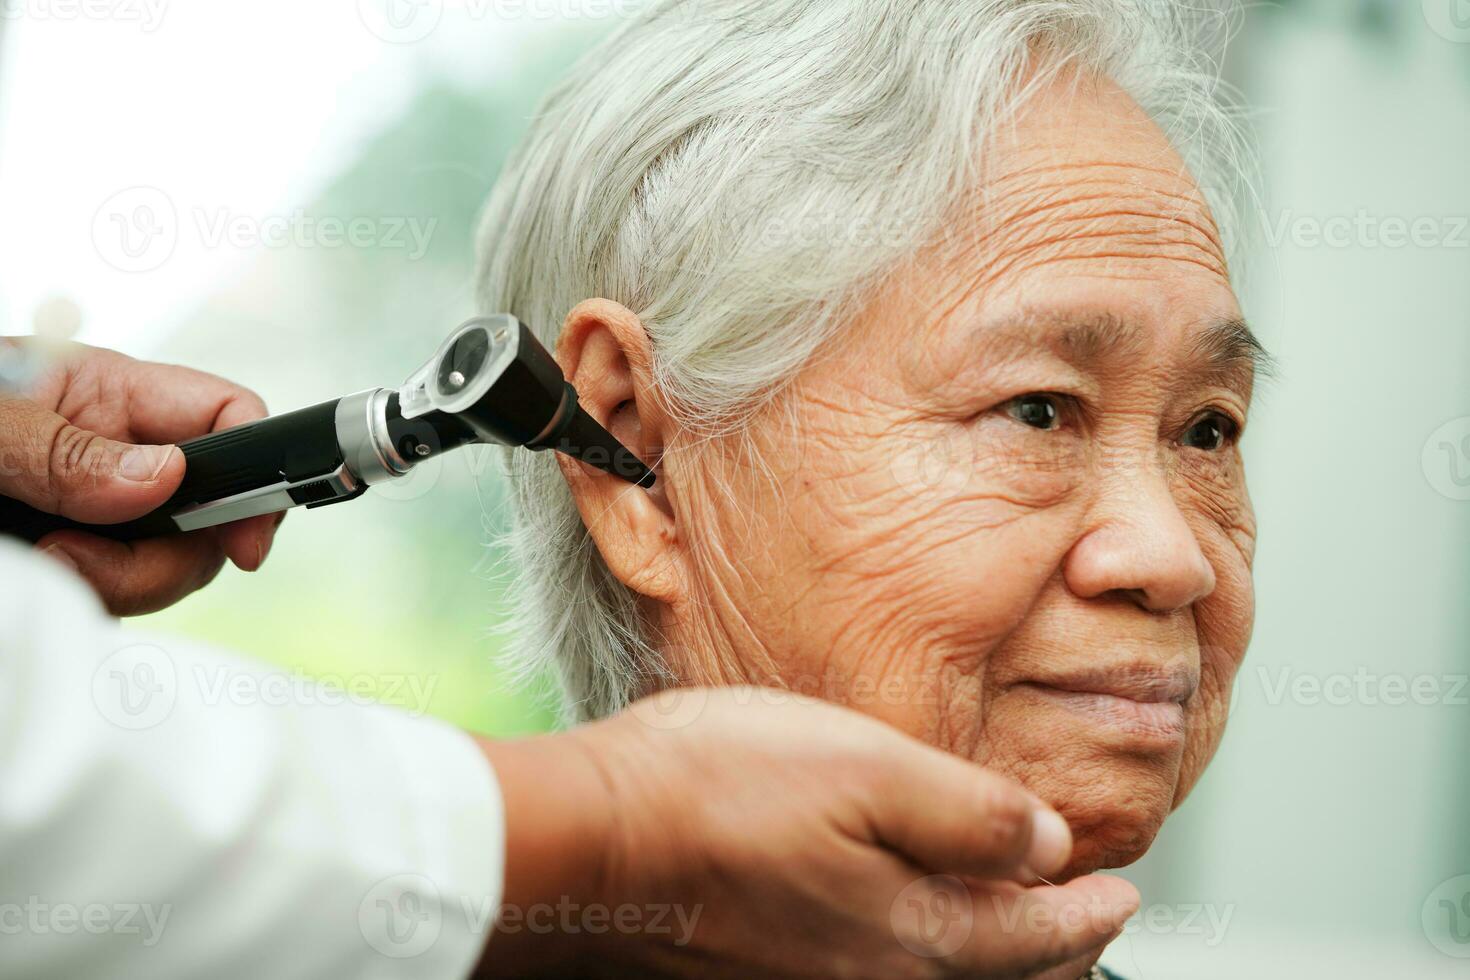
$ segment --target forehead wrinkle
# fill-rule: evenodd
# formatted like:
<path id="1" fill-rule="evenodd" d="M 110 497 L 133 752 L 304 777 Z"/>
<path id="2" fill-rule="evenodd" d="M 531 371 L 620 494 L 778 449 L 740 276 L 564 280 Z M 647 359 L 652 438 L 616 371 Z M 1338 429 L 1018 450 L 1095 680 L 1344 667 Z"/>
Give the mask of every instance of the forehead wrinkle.
<path id="1" fill-rule="evenodd" d="M 1004 274 L 1065 262 L 1083 262 L 1112 259 L 1151 260 L 1165 259 L 1197 266 L 1223 279 L 1228 278 L 1227 270 L 1206 257 L 1200 258 L 1195 243 L 1187 240 L 1165 239 L 1140 235 L 1130 238 L 1113 230 L 1082 234 L 1067 234 L 1033 242 L 1009 257 L 1005 264 L 993 264 L 984 271 L 988 274 L 985 282 L 993 282 Z M 1105 239 L 1112 240 L 1113 246 L 1075 254 L 1057 254 L 1057 247 L 1066 243 L 1099 242 Z M 1176 254 L 1166 254 L 1161 247 L 1176 248 Z M 1153 278 L 1151 274 L 1143 273 L 1136 277 L 1146 280 Z M 1120 270 L 1114 270 L 1113 275 L 1120 278 L 1127 275 Z M 1046 254 L 1050 248 L 1054 254 Z"/>
<path id="2" fill-rule="evenodd" d="M 1198 234 L 1198 227 L 1151 211 L 1141 212 L 1118 209 L 1113 211 L 1056 216 L 1010 225 L 1007 230 L 1010 241 L 999 243 L 988 267 L 988 278 L 993 280 L 1013 271 L 1054 261 L 1080 261 L 1118 258 L 1125 259 L 1159 259 L 1188 262 L 1223 278 L 1229 277 L 1223 256 L 1208 238 Z M 1166 227 L 1185 230 L 1183 235 L 1166 233 Z"/>
<path id="3" fill-rule="evenodd" d="M 984 200 L 988 204 L 1014 197 L 1022 200 L 1053 189 L 1069 190 L 1081 187 L 1100 186 L 1108 189 L 1108 193 L 1090 197 L 1075 196 L 1071 200 L 1079 201 L 1103 198 L 1146 197 L 1178 202 L 1180 212 L 1195 210 L 1205 221 L 1195 226 L 1204 236 L 1218 238 L 1218 228 L 1202 194 L 1184 171 L 1131 164 L 1115 164 L 1096 162 L 1079 162 L 1026 167 L 1009 172 L 985 184 Z M 1137 179 L 1139 174 L 1163 177 L 1176 186 Z M 1019 190 L 1010 189 L 1011 184 L 1023 185 Z M 1077 177 L 1076 171 L 1084 172 L 1087 176 Z M 1024 214 L 1024 208 L 1012 216 Z M 1123 174 L 1135 175 L 1132 180 Z"/>
<path id="4" fill-rule="evenodd" d="M 1228 279 L 1228 270 L 1216 223 L 1204 201 L 1179 171 L 1119 164 L 1086 163 L 1049 165 L 1016 170 L 987 185 L 978 214 L 983 248 L 991 256 L 979 273 L 991 281 L 1014 269 L 1022 260 L 1051 249 L 1061 252 L 1068 243 L 1092 244 L 1075 255 L 1058 255 L 1054 258 L 1163 258 L 1188 261 Z M 1119 170 L 1177 177 L 1181 186 L 1170 188 L 1123 180 L 1106 172 Z M 1107 238 L 1117 241 L 1113 248 L 1098 248 Z M 1091 176 L 1078 180 L 1075 171 L 1087 171 Z M 1006 184 L 1021 184 L 1013 190 Z"/>
<path id="5" fill-rule="evenodd" d="M 1203 213 L 1206 224 L 1191 220 L 1187 213 L 1189 208 L 1183 206 L 1171 211 L 1146 208 L 1136 202 L 1125 199 L 1115 191 L 1084 195 L 1076 194 L 1042 200 L 1009 213 L 999 227 L 1017 225 L 1030 219 L 1041 219 L 1049 213 L 1076 206 L 1107 202 L 1114 203 L 1113 208 L 1099 207 L 1084 210 L 1078 214 L 1061 216 L 1065 222 L 1096 221 L 1109 218 L 1138 218 L 1152 227 L 1161 223 L 1182 225 L 1198 235 L 1187 242 L 1175 241 L 1174 244 L 1197 244 L 1201 240 L 1213 246 L 1217 241 L 1217 228 L 1207 211 Z M 1184 196 L 1161 192 L 1156 196 L 1165 197 L 1186 204 L 1196 203 Z M 1053 185 L 1058 189 L 1070 189 L 1078 185 Z"/>
<path id="6" fill-rule="evenodd" d="M 1068 171 L 1083 170 L 1093 172 L 1116 169 L 1177 179 L 1181 185 L 1192 187 L 1187 171 L 1178 166 L 1168 167 L 1155 167 L 1137 163 L 1113 163 L 1098 161 L 1049 162 L 1042 164 L 1027 164 L 1000 174 L 990 175 L 989 182 L 990 186 L 999 186 L 1013 180 L 1020 180 L 1035 174 L 1052 173 L 1060 174 Z"/>
<path id="7" fill-rule="evenodd" d="M 931 288 L 927 321 L 936 327 L 956 317 L 968 319 L 964 308 L 1000 278 L 1014 271 L 1067 261 L 1106 259 L 1164 259 L 1187 262 L 1229 281 L 1214 217 L 1181 165 L 1164 167 L 1098 162 L 1061 162 L 1015 168 L 982 183 L 969 236 L 949 235 L 946 240 L 960 251 L 929 251 L 928 258 L 955 267 L 971 266 L 967 274 L 943 277 L 948 286 Z M 1106 354 L 1138 354 L 1148 338 L 1116 316 L 1066 314 L 1055 309 L 1024 311 L 1010 327 L 1059 323 L 1063 333 L 1048 342 L 1060 359 L 1076 362 L 1098 361 Z M 992 320 L 988 328 L 962 332 L 964 348 L 984 350 L 987 360 L 1005 362 L 1036 353 L 1036 338 Z M 1173 186 L 1157 186 L 1165 181 L 1123 180 L 1119 171 L 1167 179 Z M 1158 273 L 1140 264 L 1132 277 L 1151 281 Z M 1128 266 L 1111 269 L 1109 275 L 1130 279 Z M 1067 244 L 1090 244 L 1067 255 Z"/>

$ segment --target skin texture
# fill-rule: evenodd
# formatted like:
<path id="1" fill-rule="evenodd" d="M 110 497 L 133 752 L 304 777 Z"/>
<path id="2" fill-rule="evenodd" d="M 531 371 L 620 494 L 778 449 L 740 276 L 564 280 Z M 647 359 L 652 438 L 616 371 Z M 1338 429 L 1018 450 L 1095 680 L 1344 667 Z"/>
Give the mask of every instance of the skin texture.
<path id="1" fill-rule="evenodd" d="M 1066 817 L 1076 843 L 1065 877 L 1138 859 L 1212 757 L 1222 733 L 1232 681 L 1252 631 L 1254 521 L 1236 438 L 1250 403 L 1256 348 L 1242 324 L 1213 219 L 1192 179 L 1161 131 L 1126 94 L 1106 80 L 1067 78 L 1043 87 L 987 154 L 985 184 L 943 240 L 898 274 L 754 425 L 751 437 L 769 475 L 745 465 L 749 450 L 733 440 L 687 448 L 652 382 L 650 348 L 635 314 L 605 299 L 584 302 L 567 319 L 557 353 L 590 410 L 647 460 L 663 453 L 658 490 L 645 494 L 563 459 L 580 511 L 609 567 L 638 594 L 676 672 L 687 683 L 756 683 L 794 688 L 881 718 L 904 732 L 1018 781 Z"/>

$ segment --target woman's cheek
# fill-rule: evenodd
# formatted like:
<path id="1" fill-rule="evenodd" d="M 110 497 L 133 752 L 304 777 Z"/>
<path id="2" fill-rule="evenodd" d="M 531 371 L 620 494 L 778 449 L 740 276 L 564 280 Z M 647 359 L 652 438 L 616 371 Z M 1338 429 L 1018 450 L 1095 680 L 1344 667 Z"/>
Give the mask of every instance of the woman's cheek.
<path id="1" fill-rule="evenodd" d="M 1200 685 L 1188 708 L 1188 730 L 1172 805 L 1177 807 L 1194 787 L 1220 745 L 1229 715 L 1234 706 L 1237 675 L 1244 647 L 1214 645 L 1206 642 L 1202 634 L 1200 653 L 1201 660 Z"/>
<path id="2" fill-rule="evenodd" d="M 802 488 L 806 503 L 795 521 L 813 554 L 826 556 L 818 572 L 844 572 L 879 581 L 903 575 L 930 550 L 962 552 L 972 564 L 978 550 L 990 548 L 988 533 L 1070 502 L 1085 482 L 1086 458 L 1077 438 L 1032 431 L 1016 423 L 989 415 L 969 420 L 917 420 L 886 428 L 881 438 L 843 447 L 842 465 Z"/>
<path id="3" fill-rule="evenodd" d="M 1228 452 L 1212 453 L 1180 450 L 1174 463 L 1172 475 L 1176 498 L 1186 515 L 1198 515 L 1203 526 L 1224 534 L 1248 566 L 1253 558 L 1255 530 L 1255 519 L 1245 479 L 1244 463 L 1237 449 Z"/>
<path id="4" fill-rule="evenodd" d="M 1195 604 L 1194 617 L 1200 653 L 1201 683 L 1190 709 L 1189 733 L 1174 802 L 1176 807 L 1193 787 L 1218 748 L 1233 705 L 1237 675 L 1250 640 L 1254 619 L 1254 592 L 1251 565 L 1254 549 L 1254 517 L 1237 454 L 1231 453 L 1211 468 L 1195 467 L 1179 499 L 1215 573 L 1214 592 Z"/>
<path id="5" fill-rule="evenodd" d="M 915 607 L 928 635 L 937 638 L 948 658 L 981 658 L 1022 620 L 1040 591 L 1051 580 L 1077 533 L 1085 503 L 1079 490 L 1086 484 L 1085 459 L 1077 446 L 1038 432 L 1035 440 L 1018 424 L 992 418 L 967 426 L 962 437 L 968 461 L 963 478 L 943 493 L 929 492 L 902 509 L 908 540 L 901 560 L 915 582 Z M 951 445 L 961 441 L 951 433 Z"/>
<path id="6" fill-rule="evenodd" d="M 991 651 L 1022 621 L 1075 537 L 1085 476 L 1076 446 L 1003 420 L 980 420 L 966 425 L 929 423 L 897 426 L 865 445 L 848 445 L 838 459 L 827 455 L 828 471 L 788 497 L 792 529 L 800 535 L 800 582 L 788 576 L 782 591 L 799 599 L 794 610 L 805 655 L 786 660 L 793 673 L 817 671 L 826 683 L 845 685 L 838 700 L 881 717 L 916 736 L 967 754 L 972 747 L 958 744 L 956 734 L 976 734 L 985 663 Z"/>

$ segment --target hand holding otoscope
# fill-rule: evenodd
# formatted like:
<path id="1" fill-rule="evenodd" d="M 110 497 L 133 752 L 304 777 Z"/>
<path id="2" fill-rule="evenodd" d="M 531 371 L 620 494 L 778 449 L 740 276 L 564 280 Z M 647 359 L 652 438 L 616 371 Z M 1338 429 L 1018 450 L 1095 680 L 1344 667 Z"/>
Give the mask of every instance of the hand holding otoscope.
<path id="1" fill-rule="evenodd" d="M 655 476 L 637 457 L 580 408 L 575 390 L 531 332 L 511 315 L 474 318 L 455 330 L 432 357 L 400 387 L 371 389 L 289 413 L 234 425 L 178 444 L 186 463 L 182 482 L 165 504 L 134 520 L 111 524 L 87 509 L 63 517 L 44 509 L 51 494 L 26 480 L 25 461 L 0 461 L 0 532 L 35 542 L 54 531 L 76 529 L 121 542 L 133 542 L 190 532 L 279 513 L 299 505 L 311 508 L 357 498 L 372 485 L 404 476 L 415 464 L 471 443 L 489 442 L 560 451 L 641 486 L 652 486 Z M 160 412 L 178 410 L 167 390 L 152 392 Z M 0 390 L 0 419 L 21 409 Z M 253 396 L 216 379 L 209 379 L 250 401 Z M 251 560 L 234 553 L 227 538 L 225 546 L 239 565 Z M 208 376 L 159 366 L 157 370 L 184 372 L 193 379 Z M 152 602 L 119 611 L 144 611 Z"/>

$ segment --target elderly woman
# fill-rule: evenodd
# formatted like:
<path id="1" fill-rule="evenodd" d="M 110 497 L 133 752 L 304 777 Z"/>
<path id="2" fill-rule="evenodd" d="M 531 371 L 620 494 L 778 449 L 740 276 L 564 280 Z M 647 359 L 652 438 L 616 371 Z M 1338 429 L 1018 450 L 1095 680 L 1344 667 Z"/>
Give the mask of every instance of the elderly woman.
<path id="1" fill-rule="evenodd" d="M 586 409 L 658 470 L 651 493 L 551 455 L 513 459 L 522 665 L 556 669 L 570 719 L 598 718 L 665 686 L 748 684 L 793 690 L 848 705 L 1025 785 L 1067 818 L 1076 843 L 1066 877 L 1135 861 L 1200 776 L 1221 738 L 1229 690 L 1251 633 L 1254 523 L 1239 446 L 1262 350 L 1243 322 L 1201 176 L 1239 156 L 1187 17 L 1166 3 L 1119 0 L 692 0 L 657 3 L 590 55 L 550 97 L 495 190 L 484 221 L 481 302 L 534 324 L 576 385 Z"/>

